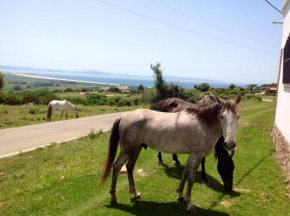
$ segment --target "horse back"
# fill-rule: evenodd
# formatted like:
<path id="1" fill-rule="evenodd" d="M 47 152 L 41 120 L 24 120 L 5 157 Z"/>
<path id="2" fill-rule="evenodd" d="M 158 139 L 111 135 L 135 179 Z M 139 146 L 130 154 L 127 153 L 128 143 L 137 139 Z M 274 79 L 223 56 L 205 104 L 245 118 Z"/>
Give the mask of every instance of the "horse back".
<path id="1" fill-rule="evenodd" d="M 151 148 L 158 151 L 168 153 L 181 153 L 188 154 L 191 150 L 199 151 L 200 142 L 205 139 L 204 127 L 195 117 L 184 112 L 176 113 L 162 113 L 155 111 L 143 109 L 139 109 L 127 113 L 122 116 L 119 128 L 120 138 L 120 143 L 121 147 L 126 148 L 134 146 L 139 146 L 144 143 Z"/>
<path id="2" fill-rule="evenodd" d="M 195 107 L 196 105 L 178 98 L 170 98 L 165 100 L 164 100 L 161 105 L 159 110 L 157 111 L 166 112 L 179 112 L 191 107 Z"/>

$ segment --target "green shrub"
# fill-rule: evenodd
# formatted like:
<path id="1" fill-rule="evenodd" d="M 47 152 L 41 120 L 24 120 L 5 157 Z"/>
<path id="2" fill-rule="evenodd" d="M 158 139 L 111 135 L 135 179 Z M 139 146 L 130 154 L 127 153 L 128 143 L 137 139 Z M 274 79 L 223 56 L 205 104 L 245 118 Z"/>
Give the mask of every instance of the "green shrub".
<path id="1" fill-rule="evenodd" d="M 28 110 L 28 113 L 31 114 L 35 114 L 39 112 L 39 108 L 34 107 L 30 107 Z"/>
<path id="2" fill-rule="evenodd" d="M 107 96 L 102 94 L 92 93 L 90 94 L 89 94 L 85 97 L 89 100 L 106 100 L 107 98 Z"/>
<path id="3" fill-rule="evenodd" d="M 92 139 L 96 138 L 95 137 L 94 131 L 92 128 L 91 131 L 88 133 L 87 138 Z"/>
<path id="4" fill-rule="evenodd" d="M 14 94 L 7 94 L 5 95 L 4 104 L 13 105 L 20 105 L 21 103 L 21 99 L 19 95 L 17 94 L 18 95 Z"/>

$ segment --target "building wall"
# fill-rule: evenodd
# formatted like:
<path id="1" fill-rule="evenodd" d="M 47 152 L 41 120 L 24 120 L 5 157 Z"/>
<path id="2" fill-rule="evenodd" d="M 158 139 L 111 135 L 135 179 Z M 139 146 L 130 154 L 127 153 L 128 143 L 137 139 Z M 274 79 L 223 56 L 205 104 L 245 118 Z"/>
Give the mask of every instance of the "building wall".
<path id="1" fill-rule="evenodd" d="M 283 62 L 280 67 L 280 74 L 279 78 L 277 105 L 275 119 L 275 123 L 277 127 L 286 140 L 290 143 L 290 87 L 285 87 L 283 83 L 282 85 L 283 73 Z M 290 5 L 290 0 L 285 0 L 282 11 L 283 11 L 284 19 L 283 29 L 282 40 L 281 49 L 283 49 L 290 32 L 290 11 L 289 13 Z"/>

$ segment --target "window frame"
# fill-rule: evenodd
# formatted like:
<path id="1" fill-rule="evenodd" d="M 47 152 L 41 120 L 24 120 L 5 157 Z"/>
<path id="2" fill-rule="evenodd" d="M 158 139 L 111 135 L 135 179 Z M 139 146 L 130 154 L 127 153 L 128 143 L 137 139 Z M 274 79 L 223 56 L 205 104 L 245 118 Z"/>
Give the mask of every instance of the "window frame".
<path id="1" fill-rule="evenodd" d="M 284 47 L 283 58 L 283 75 L 282 84 L 286 85 L 286 87 L 289 87 L 290 85 L 290 32 L 289 35 L 287 39 Z"/>

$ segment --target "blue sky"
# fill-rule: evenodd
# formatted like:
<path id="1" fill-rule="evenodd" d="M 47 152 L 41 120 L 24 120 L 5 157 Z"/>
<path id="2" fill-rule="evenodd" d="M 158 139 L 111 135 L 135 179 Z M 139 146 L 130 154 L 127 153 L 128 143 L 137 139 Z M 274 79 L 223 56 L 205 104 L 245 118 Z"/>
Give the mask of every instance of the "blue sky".
<path id="1" fill-rule="evenodd" d="M 119 74 L 129 74 L 151 76 L 150 65 L 161 61 L 165 76 L 177 76 L 210 79 L 230 82 L 249 83 L 255 83 L 259 84 L 277 82 L 282 30 L 282 25 L 272 25 L 273 20 L 283 20 L 283 16 L 263 0 L 153 0 L 110 0 L 60 1 L 0 0 L 0 65 L 69 70 L 95 70 Z M 284 0 L 272 0 L 271 3 L 281 9 Z M 166 7 L 172 8 L 187 15 L 171 10 Z M 155 21 L 150 18 L 167 23 L 165 24 Z M 131 12 L 116 7 L 116 6 L 132 11 Z M 106 2 L 115 6 L 111 6 L 102 2 Z M 238 36 L 242 35 L 254 40 Z M 146 16 L 146 18 L 132 12 Z"/>

